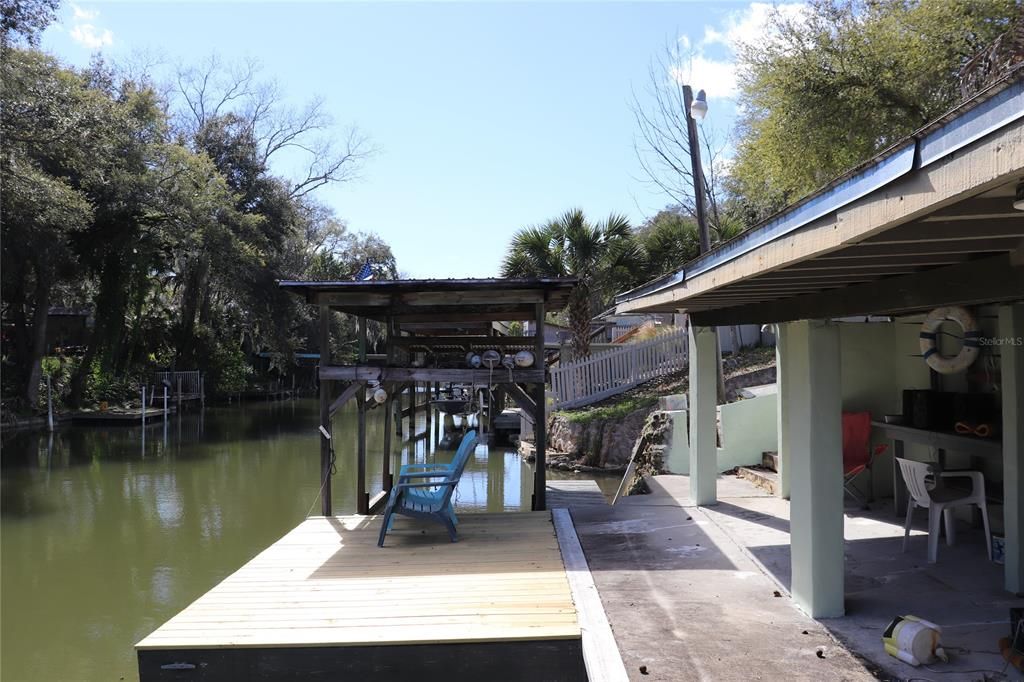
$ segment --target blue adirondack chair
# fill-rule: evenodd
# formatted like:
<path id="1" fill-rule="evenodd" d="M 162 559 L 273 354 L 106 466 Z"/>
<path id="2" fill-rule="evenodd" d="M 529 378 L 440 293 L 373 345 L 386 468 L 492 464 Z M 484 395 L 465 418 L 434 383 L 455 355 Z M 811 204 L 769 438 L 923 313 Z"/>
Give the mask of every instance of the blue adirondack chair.
<path id="1" fill-rule="evenodd" d="M 404 465 L 399 472 L 399 482 L 392 489 L 385 509 L 378 544 L 379 548 L 383 546 L 386 534 L 391 528 L 394 514 L 439 521 L 447 528 L 452 543 L 457 540 L 455 527 L 458 522 L 451 501 L 452 496 L 477 441 L 476 431 L 470 431 L 465 434 L 455 455 L 450 464 L 424 464 Z"/>

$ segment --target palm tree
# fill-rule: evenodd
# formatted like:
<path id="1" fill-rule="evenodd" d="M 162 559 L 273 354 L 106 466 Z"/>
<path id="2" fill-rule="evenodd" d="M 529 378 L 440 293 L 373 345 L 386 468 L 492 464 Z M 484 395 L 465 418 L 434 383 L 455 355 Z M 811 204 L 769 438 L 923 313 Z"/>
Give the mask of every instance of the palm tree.
<path id="1" fill-rule="evenodd" d="M 632 286 L 644 271 L 643 252 L 634 238 L 628 220 L 622 215 L 611 215 L 605 220 L 592 225 L 581 210 L 576 208 L 543 225 L 528 227 L 516 233 L 502 267 L 503 277 L 577 277 L 579 281 L 569 298 L 567 309 L 574 356 L 580 358 L 590 355 L 590 322 L 597 309 L 609 303 L 616 292 Z"/>

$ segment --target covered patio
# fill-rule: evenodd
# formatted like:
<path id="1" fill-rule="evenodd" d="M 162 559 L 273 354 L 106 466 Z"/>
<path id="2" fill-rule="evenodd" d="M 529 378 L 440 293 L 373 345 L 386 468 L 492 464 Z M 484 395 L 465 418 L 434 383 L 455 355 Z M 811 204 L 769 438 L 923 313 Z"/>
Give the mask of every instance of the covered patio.
<path id="1" fill-rule="evenodd" d="M 866 662 L 868 668 L 896 680 L 931 676 L 886 654 L 880 636 L 895 615 L 913 614 L 933 620 L 943 626 L 943 642 L 951 661 L 932 665 L 945 679 L 972 680 L 980 677 L 968 671 L 1001 672 L 1006 664 L 994 643 L 1007 634 L 1006 610 L 1022 603 L 1001 588 L 1002 566 L 977 560 L 984 552 L 980 534 L 965 533 L 954 547 L 943 547 L 938 563 L 926 562 L 927 525 L 922 515 L 911 532 L 910 551 L 902 553 L 903 522 L 893 516 L 887 500 L 879 500 L 867 510 L 849 499 L 844 507 L 846 616 L 819 620 L 829 634 Z M 694 509 L 687 476 L 663 475 L 648 480 L 653 499 L 647 504 L 665 504 L 668 498 L 723 534 L 773 582 L 781 594 L 790 595 L 792 585 L 790 531 L 792 504 L 739 477 L 723 473 L 718 479 L 719 499 L 713 506 Z"/>
<path id="2" fill-rule="evenodd" d="M 1024 175 L 1024 83 L 1019 76 L 997 84 L 964 105 L 777 216 L 690 263 L 685 268 L 618 297 L 618 312 L 687 312 L 690 322 L 689 494 L 695 504 L 729 516 L 718 490 L 714 327 L 744 323 L 775 325 L 778 354 L 780 496 L 790 499 L 788 520 L 763 519 L 767 528 L 785 522 L 789 572 L 778 570 L 798 606 L 814 618 L 858 617 L 882 609 L 894 616 L 910 613 L 927 618 L 929 579 L 910 578 L 905 562 L 925 562 L 923 543 L 912 538 L 907 556 L 900 549 L 905 501 L 872 505 L 872 512 L 896 529 L 891 537 L 870 537 L 859 545 L 857 517 L 844 517 L 842 413 L 869 411 L 877 422 L 885 415 L 903 415 L 903 392 L 909 388 L 991 399 L 1002 427 L 986 439 L 970 435 L 986 448 L 958 447 L 938 438 L 953 427 L 926 429 L 900 442 L 905 459 L 930 461 L 943 470 L 970 469 L 984 472 L 990 514 L 1005 542 L 1004 565 L 990 563 L 984 550 L 986 539 L 970 515 L 959 516 L 959 546 L 941 546 L 930 572 L 1000 594 L 978 618 L 996 623 L 1009 635 L 1009 606 L 1020 606 L 1024 585 L 1024 502 L 1021 497 L 1024 472 L 1024 213 L 1019 206 Z M 921 324 L 928 312 L 946 306 L 968 307 L 978 322 L 978 360 L 965 371 L 941 374 L 928 368 L 919 345 Z M 892 473 L 895 443 L 874 462 L 867 495 L 878 498 L 904 494 L 901 475 Z M 962 330 L 947 324 L 938 333 L 938 351 L 947 357 L 960 351 Z M 879 589 L 866 590 L 860 566 L 882 566 Z M 893 432 L 875 428 L 872 443 L 888 443 Z M 770 551 L 763 562 L 773 572 Z"/>

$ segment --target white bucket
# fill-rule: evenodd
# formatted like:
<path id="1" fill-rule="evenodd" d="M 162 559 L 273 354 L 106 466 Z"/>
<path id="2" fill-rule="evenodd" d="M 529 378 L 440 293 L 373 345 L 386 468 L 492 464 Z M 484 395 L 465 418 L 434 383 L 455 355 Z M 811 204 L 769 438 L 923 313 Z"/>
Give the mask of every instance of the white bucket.
<path id="1" fill-rule="evenodd" d="M 886 652 L 898 659 L 913 666 L 931 663 L 937 660 L 947 661 L 948 659 L 941 645 L 941 627 L 935 624 L 917 617 L 909 615 L 895 618 L 886 629 L 882 639 Z"/>

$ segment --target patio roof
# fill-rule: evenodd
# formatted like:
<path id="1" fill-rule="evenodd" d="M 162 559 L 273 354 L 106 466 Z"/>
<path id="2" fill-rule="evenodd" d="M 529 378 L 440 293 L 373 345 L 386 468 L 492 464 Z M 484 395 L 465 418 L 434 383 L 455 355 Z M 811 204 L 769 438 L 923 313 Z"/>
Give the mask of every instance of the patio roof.
<path id="1" fill-rule="evenodd" d="M 534 318 L 537 304 L 543 304 L 547 310 L 556 310 L 565 306 L 577 278 L 493 279 L 419 279 L 376 281 L 280 281 L 279 286 L 304 296 L 308 303 L 331 306 L 335 310 L 362 317 L 383 321 L 389 318 L 403 324 L 403 329 L 426 333 L 433 331 L 450 331 L 454 328 L 489 327 L 492 321 L 530 320 Z"/>
<path id="2" fill-rule="evenodd" d="M 913 312 L 941 305 L 1024 300 L 1024 212 L 1013 209 L 1016 186 L 1024 179 L 1024 71 L 1003 81 L 786 211 L 687 264 L 684 268 L 617 297 L 618 313 L 688 311 L 699 325 L 781 321 L 816 317 Z"/>

